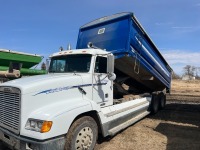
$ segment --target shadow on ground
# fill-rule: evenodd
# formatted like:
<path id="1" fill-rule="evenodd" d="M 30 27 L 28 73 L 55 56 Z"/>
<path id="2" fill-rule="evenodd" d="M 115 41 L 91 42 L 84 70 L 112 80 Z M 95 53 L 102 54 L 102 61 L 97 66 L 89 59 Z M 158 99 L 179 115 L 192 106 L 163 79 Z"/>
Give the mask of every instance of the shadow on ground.
<path id="1" fill-rule="evenodd" d="M 167 142 L 166 149 L 169 150 L 174 150 L 178 149 L 185 150 L 191 149 L 192 150 L 200 150 L 200 104 L 168 104 L 165 109 L 161 111 L 157 114 L 153 116 L 148 116 L 150 117 L 148 118 L 161 120 L 161 123 L 153 130 L 160 133 L 166 136 L 167 138 Z"/>

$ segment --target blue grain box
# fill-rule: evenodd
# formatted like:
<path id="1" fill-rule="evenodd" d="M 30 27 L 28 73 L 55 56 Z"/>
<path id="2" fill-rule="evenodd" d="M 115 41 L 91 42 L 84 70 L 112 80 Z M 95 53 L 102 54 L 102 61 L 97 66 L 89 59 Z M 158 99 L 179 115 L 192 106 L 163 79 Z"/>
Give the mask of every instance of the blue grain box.
<path id="1" fill-rule="evenodd" d="M 97 47 L 113 53 L 115 56 L 115 66 L 116 74 L 125 74 L 121 76 L 127 76 L 131 78 L 131 84 L 135 84 L 137 88 L 143 91 L 151 92 L 165 90 L 170 91 L 172 70 L 166 61 L 157 48 L 141 25 L 136 18 L 133 13 L 120 13 L 109 16 L 103 17 L 88 23 L 80 27 L 76 48 L 79 49 L 87 48 L 87 43 L 91 42 Z"/>

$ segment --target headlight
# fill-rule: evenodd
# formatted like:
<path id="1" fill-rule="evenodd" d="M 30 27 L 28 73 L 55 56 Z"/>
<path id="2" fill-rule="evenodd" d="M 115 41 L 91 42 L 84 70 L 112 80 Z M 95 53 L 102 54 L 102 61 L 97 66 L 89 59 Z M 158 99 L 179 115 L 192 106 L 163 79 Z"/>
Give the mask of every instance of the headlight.
<path id="1" fill-rule="evenodd" d="M 28 120 L 25 126 L 25 129 L 34 131 L 44 133 L 50 131 L 51 128 L 53 123 L 52 121 L 48 121 L 35 119 L 28 119 Z"/>

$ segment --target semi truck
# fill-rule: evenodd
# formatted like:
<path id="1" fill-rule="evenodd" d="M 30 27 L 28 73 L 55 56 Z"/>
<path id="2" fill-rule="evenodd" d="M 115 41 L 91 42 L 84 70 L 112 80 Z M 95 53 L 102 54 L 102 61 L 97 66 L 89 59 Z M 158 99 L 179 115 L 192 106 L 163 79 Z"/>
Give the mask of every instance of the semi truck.
<path id="1" fill-rule="evenodd" d="M 166 101 L 166 93 L 170 92 L 172 70 L 134 15 L 134 13 L 127 13 L 120 13 L 98 19 L 88 23 L 80 27 L 78 36 L 76 49 L 59 51 L 50 56 L 51 61 L 48 74 L 18 79 L 4 83 L 0 85 L 0 140 L 13 149 L 54 150 L 93 150 L 100 134 L 102 137 L 112 136 L 143 118 L 151 113 L 154 114 L 160 109 L 164 108 Z"/>

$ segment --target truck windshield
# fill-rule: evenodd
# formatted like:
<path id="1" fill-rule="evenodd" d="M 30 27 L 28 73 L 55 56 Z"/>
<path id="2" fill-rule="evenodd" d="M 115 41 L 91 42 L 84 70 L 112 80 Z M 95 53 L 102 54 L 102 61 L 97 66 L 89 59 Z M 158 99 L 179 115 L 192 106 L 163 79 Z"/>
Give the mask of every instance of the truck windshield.
<path id="1" fill-rule="evenodd" d="M 49 71 L 51 73 L 60 73 L 77 72 L 89 72 L 90 68 L 91 59 L 92 55 L 90 54 L 79 54 L 75 55 L 75 54 L 73 55 L 69 55 L 53 57 L 51 60 Z"/>

